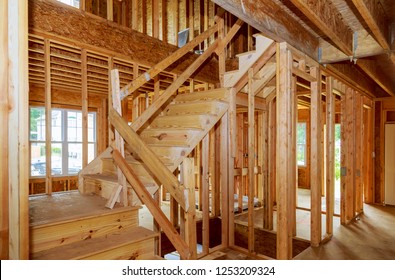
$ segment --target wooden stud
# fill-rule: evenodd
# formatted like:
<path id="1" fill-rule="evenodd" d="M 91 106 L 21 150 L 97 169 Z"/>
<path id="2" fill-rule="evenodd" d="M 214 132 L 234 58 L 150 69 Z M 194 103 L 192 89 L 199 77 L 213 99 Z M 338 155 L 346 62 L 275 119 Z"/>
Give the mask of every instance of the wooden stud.
<path id="1" fill-rule="evenodd" d="M 226 71 L 226 55 L 225 51 L 226 45 L 221 49 L 221 51 L 218 56 L 219 70 L 219 78 L 221 87 L 225 86 L 224 85 L 224 74 Z M 224 17 L 221 17 L 218 22 L 218 40 L 222 40 L 221 41 L 225 38 L 225 21 Z"/>
<path id="2" fill-rule="evenodd" d="M 183 179 L 183 183 L 188 192 L 188 198 L 189 207 L 188 211 L 185 215 L 185 240 L 189 247 L 189 253 L 190 251 L 189 259 L 197 259 L 197 246 L 196 248 L 197 241 L 196 233 L 195 200 L 195 186 L 194 163 L 194 158 L 185 158 L 181 166 L 183 171 L 182 173 L 184 177 Z"/>
<path id="3" fill-rule="evenodd" d="M 152 36 L 155 38 L 159 38 L 159 23 L 160 19 L 159 8 L 159 0 L 152 0 L 152 31 L 153 29 Z"/>
<path id="4" fill-rule="evenodd" d="M 162 41 L 168 43 L 169 43 L 168 38 L 167 21 L 168 16 L 167 13 L 167 0 L 162 0 L 161 7 L 161 27 Z"/>
<path id="5" fill-rule="evenodd" d="M 171 0 L 171 10 L 173 14 L 173 21 L 172 25 L 174 29 L 173 31 L 174 33 L 174 39 L 173 44 L 177 46 L 178 45 L 178 41 L 179 23 L 179 9 L 178 0 Z"/>
<path id="6" fill-rule="evenodd" d="M 255 128 L 255 117 L 254 115 L 255 111 L 253 86 L 253 78 L 254 74 L 253 69 L 250 68 L 248 72 L 248 110 L 248 252 L 253 254 L 254 250 L 254 199 L 255 195 L 254 191 L 255 177 L 254 171 L 255 165 Z"/>
<path id="7" fill-rule="evenodd" d="M 209 206 L 210 208 L 210 204 L 209 177 L 209 154 L 210 134 L 207 134 L 202 141 L 202 186 L 202 208 L 203 214 L 202 237 L 203 248 L 202 253 L 206 255 L 209 253 L 209 239 L 210 235 L 209 231 L 210 211 Z"/>
<path id="8" fill-rule="evenodd" d="M 296 148 L 297 138 L 296 140 L 297 128 L 298 113 L 297 104 L 297 78 L 294 76 L 292 76 L 291 89 L 291 98 L 293 99 L 291 102 L 292 106 L 291 110 L 292 128 L 292 135 L 290 136 L 290 140 L 292 144 L 295 148 L 295 158 L 291 158 L 292 162 L 291 163 L 291 168 L 290 172 L 292 172 L 291 179 L 292 177 L 290 192 L 290 201 L 291 199 L 290 209 L 291 217 L 290 215 L 292 232 L 292 237 L 295 237 L 297 233 L 296 216 L 297 193 L 298 185 L 298 167 L 296 155 Z M 292 255 L 292 250 L 289 254 Z"/>
<path id="9" fill-rule="evenodd" d="M 335 106 L 335 96 L 333 92 L 333 84 L 334 80 L 332 76 L 328 76 L 326 80 L 326 233 L 328 237 L 333 235 L 333 223 L 335 191 L 335 113 L 336 115 Z"/>
<path id="10" fill-rule="evenodd" d="M 82 70 L 81 68 L 82 88 L 82 143 L 82 165 L 83 167 L 87 166 L 88 162 L 88 79 L 87 74 L 88 76 L 87 67 L 87 53 L 86 49 L 83 49 L 81 53 L 81 64 Z"/>
<path id="11" fill-rule="evenodd" d="M 9 119 L 9 97 L 8 93 L 9 85 L 8 44 L 8 0 L 0 2 L 0 44 L 1 45 L 0 52 L 0 59 L 3 63 L 0 64 L 0 88 L 2 89 L 0 92 L 0 132 L 2 136 L 0 139 L 0 158 L 2 159 L 0 162 L 0 202 L 1 206 L 0 217 L 0 259 L 3 260 L 9 259 L 9 168 L 8 141 Z"/>
<path id="12" fill-rule="evenodd" d="M 138 29 L 138 0 L 131 0 L 132 2 L 131 8 L 132 12 L 132 22 L 131 27 L 132 29 L 137 31 Z"/>
<path id="13" fill-rule="evenodd" d="M 194 1 L 186 1 L 189 2 L 189 24 L 188 22 L 189 28 L 189 41 L 193 40 L 194 38 L 194 29 L 195 31 L 194 24 Z"/>
<path id="14" fill-rule="evenodd" d="M 50 45 L 51 43 L 47 38 L 44 42 L 45 54 L 44 52 L 45 68 L 45 127 L 45 131 L 46 135 L 45 140 L 45 148 L 46 154 L 45 152 L 46 164 L 46 193 L 51 195 L 52 191 L 52 159 L 51 161 L 52 155 L 51 156 L 52 150 L 51 146 L 52 132 L 52 127 L 51 92 L 51 58 L 50 49 L 51 51 Z"/>
<path id="15" fill-rule="evenodd" d="M 113 8 L 113 0 L 107 0 L 107 20 L 113 21 L 113 17 L 114 13 Z"/>
<path id="16" fill-rule="evenodd" d="M 277 44 L 277 123 L 276 154 L 276 182 L 278 195 L 277 202 L 277 259 L 291 259 L 292 243 L 292 234 L 290 204 L 291 206 L 290 188 L 294 188 L 292 184 L 293 180 L 292 176 L 293 172 L 288 172 L 294 168 L 291 164 L 292 160 L 295 156 L 295 150 L 294 143 L 290 143 L 290 135 L 292 135 L 292 123 L 291 112 L 293 107 L 292 100 L 293 102 L 291 87 L 292 56 L 285 43 Z"/>
<path id="17" fill-rule="evenodd" d="M 355 137 L 354 141 L 355 153 L 355 196 L 354 201 L 355 199 L 355 207 L 353 212 L 359 214 L 363 212 L 363 177 L 362 179 L 363 173 L 363 148 L 362 143 L 363 139 L 362 135 L 363 129 L 363 98 L 359 92 L 355 92 L 355 112 L 354 110 L 355 118 Z"/>
<path id="18" fill-rule="evenodd" d="M 1 7 L 5 7 L 2 2 L 8 2 L 8 74 L 9 81 L 8 86 L 8 110 L 9 114 L 8 131 L 8 149 L 9 163 L 8 167 L 9 199 L 9 219 L 9 259 L 28 259 L 29 237 L 29 223 L 28 190 L 30 164 L 29 161 L 29 123 L 28 93 L 29 89 L 28 74 L 28 5 L 27 1 L 21 0 L 16 1 L 2 1 Z"/>
<path id="19" fill-rule="evenodd" d="M 321 140 L 322 116 L 321 93 L 321 76 L 320 69 L 317 67 L 310 68 L 310 73 L 317 81 L 311 83 L 311 102 L 310 135 L 311 141 L 310 164 L 311 204 L 311 245 L 315 247 L 319 245 L 322 239 L 321 226 L 321 207 L 322 163 Z"/>
<path id="20" fill-rule="evenodd" d="M 229 207 L 233 207 L 233 205 L 229 205 L 229 198 L 228 165 L 229 164 L 228 159 L 228 113 L 225 113 L 221 119 L 220 126 L 220 162 L 220 170 L 219 174 L 221 193 L 221 208 L 222 230 L 222 245 L 227 246 L 229 245 Z"/>
<path id="21" fill-rule="evenodd" d="M 268 107 L 269 112 L 268 119 L 268 153 L 269 155 L 267 164 L 268 166 L 268 188 L 269 194 L 268 194 L 267 217 L 267 223 L 266 225 L 268 230 L 273 230 L 273 206 L 276 201 L 276 157 L 276 131 L 277 127 L 276 125 L 277 121 L 276 114 L 277 108 L 276 101 L 277 100 L 273 99 L 269 102 Z"/>

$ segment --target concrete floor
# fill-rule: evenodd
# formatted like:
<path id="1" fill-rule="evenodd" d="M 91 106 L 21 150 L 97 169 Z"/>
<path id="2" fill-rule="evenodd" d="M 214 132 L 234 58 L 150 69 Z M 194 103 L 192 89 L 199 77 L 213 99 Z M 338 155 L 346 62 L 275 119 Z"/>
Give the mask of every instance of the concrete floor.
<path id="1" fill-rule="evenodd" d="M 359 220 L 356 220 L 347 226 L 338 226 L 334 227 L 334 235 L 331 241 L 319 247 L 315 248 L 310 247 L 294 258 L 301 260 L 391 260 L 395 260 L 395 207 L 391 206 L 386 206 L 368 205 L 364 204 L 364 214 L 360 215 Z"/>

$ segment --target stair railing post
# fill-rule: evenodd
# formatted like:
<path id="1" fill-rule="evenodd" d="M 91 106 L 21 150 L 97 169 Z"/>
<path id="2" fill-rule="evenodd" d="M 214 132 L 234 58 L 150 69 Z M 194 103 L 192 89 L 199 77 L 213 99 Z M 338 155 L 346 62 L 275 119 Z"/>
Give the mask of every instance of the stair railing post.
<path id="1" fill-rule="evenodd" d="M 180 233 L 189 247 L 190 254 L 188 259 L 197 259 L 197 250 L 196 243 L 197 245 L 196 226 L 195 193 L 195 185 L 194 162 L 194 158 L 185 158 L 181 166 L 182 176 L 182 182 L 185 188 L 185 197 L 187 205 L 189 205 L 188 212 L 182 211 L 180 227 Z"/>
<path id="2" fill-rule="evenodd" d="M 105 206 L 108 208 L 112 209 L 118 200 L 122 191 L 121 201 L 124 207 L 128 206 L 127 183 L 126 178 L 119 167 L 117 167 L 118 187 L 114 188 Z M 111 83 L 112 93 L 109 97 L 109 110 L 114 110 L 118 112 L 122 117 L 122 109 L 120 95 L 120 86 L 119 73 L 118 69 L 112 69 L 111 72 Z M 124 145 L 124 140 L 117 130 L 115 130 L 115 145 L 113 145 L 120 153 L 125 158 Z"/>

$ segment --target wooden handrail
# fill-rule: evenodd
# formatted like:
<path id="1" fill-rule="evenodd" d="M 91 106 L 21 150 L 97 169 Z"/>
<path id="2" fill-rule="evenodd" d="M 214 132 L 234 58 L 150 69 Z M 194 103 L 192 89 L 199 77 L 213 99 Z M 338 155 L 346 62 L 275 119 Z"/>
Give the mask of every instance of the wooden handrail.
<path id="1" fill-rule="evenodd" d="M 161 161 L 146 143 L 144 143 L 137 133 L 129 127 L 127 123 L 114 109 L 109 109 L 109 121 L 119 133 L 122 137 L 130 146 L 133 151 L 144 163 L 149 170 L 161 183 L 164 187 L 175 199 L 184 210 L 188 213 L 188 208 L 185 199 L 185 194 L 187 190 L 182 186 L 174 175 Z"/>
<path id="2" fill-rule="evenodd" d="M 156 100 L 131 124 L 131 128 L 135 131 L 137 131 L 155 114 L 158 109 L 162 107 L 177 90 L 205 61 L 208 57 L 209 58 L 216 49 L 218 45 L 218 40 L 216 40 L 211 46 L 190 65 Z"/>
<path id="3" fill-rule="evenodd" d="M 187 243 L 182 239 L 180 235 L 172 225 L 163 212 L 160 207 L 157 206 L 155 201 L 129 165 L 118 150 L 114 149 L 112 154 L 115 164 L 120 168 L 127 179 L 132 186 L 141 201 L 145 204 L 168 238 L 180 255 L 182 259 L 189 259 L 191 255 Z"/>
<path id="4" fill-rule="evenodd" d="M 218 31 L 218 25 L 216 24 L 195 38 L 163 60 L 129 83 L 121 89 L 121 100 L 122 100 L 129 95 L 134 92 L 143 85 L 147 82 L 152 79 L 157 75 L 183 56 L 196 46 L 201 43 L 212 35 Z"/>

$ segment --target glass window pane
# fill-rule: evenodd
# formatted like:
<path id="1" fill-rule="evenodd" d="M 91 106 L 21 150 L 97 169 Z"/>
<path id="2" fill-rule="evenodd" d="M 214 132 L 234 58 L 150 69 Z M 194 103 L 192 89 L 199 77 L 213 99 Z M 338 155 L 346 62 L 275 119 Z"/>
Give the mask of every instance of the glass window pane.
<path id="1" fill-rule="evenodd" d="M 300 144 L 306 144 L 306 123 L 298 123 L 297 126 L 297 143 Z"/>
<path id="2" fill-rule="evenodd" d="M 95 157 L 95 144 L 88 144 L 88 163 L 92 161 Z"/>
<path id="3" fill-rule="evenodd" d="M 30 110 L 30 140 L 35 141 L 33 140 L 40 141 L 45 141 L 45 108 L 31 107 Z"/>
<path id="4" fill-rule="evenodd" d="M 297 147 L 297 164 L 301 166 L 305 166 L 306 164 L 306 160 L 305 156 L 306 154 L 305 147 L 307 147 L 303 144 L 298 144 Z"/>
<path id="5" fill-rule="evenodd" d="M 77 173 L 81 170 L 82 166 L 82 144 L 68 144 L 68 172 L 69 174 L 73 174 Z"/>
<path id="6" fill-rule="evenodd" d="M 62 111 L 60 110 L 52 110 L 52 141 L 62 141 L 63 137 L 62 136 Z"/>
<path id="7" fill-rule="evenodd" d="M 96 142 L 96 137 L 95 120 L 95 113 L 89 113 L 88 116 L 88 142 Z"/>
<path id="8" fill-rule="evenodd" d="M 80 6 L 80 0 L 57 0 L 61 2 L 77 8 L 81 7 Z"/>
<path id="9" fill-rule="evenodd" d="M 82 142 L 82 114 L 78 112 L 69 111 L 67 114 L 67 135 L 68 141 L 73 142 Z"/>
<path id="10" fill-rule="evenodd" d="M 31 176 L 42 176 L 46 175 L 46 166 L 45 147 L 45 143 L 31 143 Z"/>
<path id="11" fill-rule="evenodd" d="M 51 174 L 54 175 L 61 175 L 62 173 L 62 144 L 60 143 L 52 143 L 51 147 L 52 151 L 51 158 Z"/>

